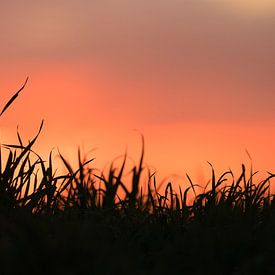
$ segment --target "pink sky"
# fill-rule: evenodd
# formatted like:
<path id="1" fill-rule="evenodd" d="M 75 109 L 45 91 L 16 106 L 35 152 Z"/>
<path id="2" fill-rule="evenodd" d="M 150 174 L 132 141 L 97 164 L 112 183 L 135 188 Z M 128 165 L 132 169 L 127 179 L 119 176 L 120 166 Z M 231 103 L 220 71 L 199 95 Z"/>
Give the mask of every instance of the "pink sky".
<path id="1" fill-rule="evenodd" d="M 31 80 L 14 105 L 1 119 L 1 140 L 10 142 L 16 138 L 16 125 L 26 140 L 35 134 L 43 118 L 46 124 L 37 145 L 38 151 L 45 155 L 54 147 L 58 147 L 69 159 L 75 159 L 77 146 L 84 146 L 86 151 L 92 148 L 99 148 L 93 153 L 96 158 L 95 164 L 101 167 L 118 155 L 123 154 L 127 144 L 129 155 L 137 159 L 141 144 L 139 135 L 133 128 L 144 134 L 146 145 L 146 162 L 157 169 L 160 178 L 170 174 L 184 175 L 187 171 L 194 179 L 207 179 L 210 173 L 206 160 L 210 162 L 220 171 L 230 168 L 239 171 L 242 162 L 249 163 L 245 150 L 250 151 L 255 169 L 274 171 L 275 135 L 275 114 L 273 105 L 275 101 L 275 38 L 273 34 L 275 25 L 275 5 L 273 1 L 222 0 L 218 1 L 141 0 L 95 1 L 43 1 L 17 1 L 1 3 L 0 16 L 0 33 L 1 37 L 0 52 L 0 108 L 21 85 L 28 75 Z"/>

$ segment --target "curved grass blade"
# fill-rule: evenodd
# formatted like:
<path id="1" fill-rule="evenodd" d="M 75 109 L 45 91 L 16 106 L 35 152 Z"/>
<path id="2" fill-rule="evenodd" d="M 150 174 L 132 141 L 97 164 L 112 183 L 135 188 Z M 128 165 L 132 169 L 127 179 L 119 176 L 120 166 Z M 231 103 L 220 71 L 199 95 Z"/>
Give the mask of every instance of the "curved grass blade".
<path id="1" fill-rule="evenodd" d="M 2 115 L 14 101 L 18 96 L 20 92 L 24 89 L 28 81 L 28 76 L 27 79 L 26 79 L 24 84 L 23 85 L 12 97 L 7 103 L 2 110 L 0 114 L 1 117 Z"/>

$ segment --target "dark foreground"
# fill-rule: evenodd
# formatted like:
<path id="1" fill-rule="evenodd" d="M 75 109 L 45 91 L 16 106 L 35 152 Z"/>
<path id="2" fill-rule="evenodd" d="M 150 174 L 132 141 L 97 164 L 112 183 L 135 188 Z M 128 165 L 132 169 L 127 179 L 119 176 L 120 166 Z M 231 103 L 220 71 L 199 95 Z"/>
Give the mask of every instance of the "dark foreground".
<path id="1" fill-rule="evenodd" d="M 0 158 L 3 154 L 1 150 L 6 150 L 6 161 L 0 161 L 0 274 L 223 274 L 275 274 L 275 200 L 269 189 L 275 175 L 270 173 L 266 179 L 256 183 L 252 172 L 248 173 L 243 164 L 241 176 L 235 177 L 230 170 L 217 177 L 212 167 L 212 178 L 204 191 L 187 176 L 188 185 L 176 192 L 171 183 L 167 183 L 160 194 L 154 175 L 148 174 L 147 179 L 143 162 L 143 149 L 138 165 L 132 167 L 130 178 L 128 172 L 127 185 L 124 178 L 127 157 L 125 156 L 120 167 L 115 168 L 112 164 L 108 171 L 100 172 L 90 167 L 92 160 L 83 160 L 79 152 L 79 168 L 73 169 L 67 161 L 60 155 L 64 165 L 68 172 L 58 176 L 52 165 L 51 155 L 46 162 L 31 149 L 37 137 L 24 146 L 18 133 L 19 145 L 3 145 L 0 152 Z"/>
<path id="2" fill-rule="evenodd" d="M 213 213 L 186 223 L 182 222 L 178 216 L 169 221 L 166 216 L 158 217 L 137 211 L 130 212 L 126 215 L 119 212 L 104 210 L 71 211 L 54 215 L 34 216 L 22 210 L 13 210 L 8 213 L 2 212 L 0 218 L 0 262 L 0 274 L 275 274 L 275 215 L 274 206 L 271 215 L 263 218 L 263 222 L 255 222 L 255 218 L 237 213 L 233 215 L 221 209 L 212 209 Z"/>

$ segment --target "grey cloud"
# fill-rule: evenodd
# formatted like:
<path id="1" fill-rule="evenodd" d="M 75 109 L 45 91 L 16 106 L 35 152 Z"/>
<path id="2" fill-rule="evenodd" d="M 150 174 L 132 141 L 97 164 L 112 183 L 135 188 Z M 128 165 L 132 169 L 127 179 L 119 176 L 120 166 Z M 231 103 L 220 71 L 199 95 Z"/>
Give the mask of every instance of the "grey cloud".
<path id="1" fill-rule="evenodd" d="M 274 87 L 275 57 L 275 38 L 273 34 L 275 20 L 269 17 L 243 17 L 234 13 L 213 1 L 166 1 L 162 0 L 108 1 L 48 1 L 42 4 L 35 1 L 22 2 L 18 0 L 18 5 L 2 3 L 0 31 L 2 38 L 0 58 L 20 60 L 20 58 L 39 60 L 81 60 L 88 64 L 99 63 L 106 64 L 134 81 L 147 82 L 149 86 L 155 84 L 157 89 L 149 91 L 140 90 L 139 96 L 145 118 L 149 114 L 156 119 L 163 119 L 163 108 L 172 120 L 193 117 L 235 117 L 268 116 L 275 116 L 270 109 L 275 99 Z M 128 87 L 117 92 L 113 97 L 124 97 Z M 108 99 L 113 96 L 102 93 L 102 101 L 108 104 Z M 129 106 L 134 106 L 133 99 L 128 97 Z M 199 110 L 193 107 L 199 105 Z"/>

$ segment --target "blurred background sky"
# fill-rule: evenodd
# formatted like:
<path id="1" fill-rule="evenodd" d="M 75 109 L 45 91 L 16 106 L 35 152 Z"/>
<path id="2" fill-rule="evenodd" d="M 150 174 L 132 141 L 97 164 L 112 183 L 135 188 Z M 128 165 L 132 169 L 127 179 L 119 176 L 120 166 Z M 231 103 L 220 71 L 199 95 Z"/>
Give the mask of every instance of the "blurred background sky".
<path id="1" fill-rule="evenodd" d="M 46 124 L 37 144 L 38 151 L 45 155 L 53 148 L 57 148 L 73 161 L 76 156 L 77 146 L 83 147 L 85 151 L 96 148 L 92 155 L 96 157 L 95 165 L 102 167 L 116 156 L 123 154 L 127 145 L 129 154 L 137 160 L 141 145 L 139 132 L 145 136 L 145 160 L 153 169 L 157 169 L 159 178 L 172 173 L 182 175 L 188 172 L 194 179 L 203 180 L 210 176 L 209 161 L 220 171 L 230 168 L 239 171 L 242 162 L 250 164 L 245 150 L 249 150 L 255 169 L 265 171 L 275 171 L 274 161 L 275 149 L 275 34 L 275 1 L 270 0 L 78 0 L 20 1 L 20 0 L 0 2 L 0 108 L 20 88 L 26 77 L 30 78 L 28 85 L 12 107 L 0 120 L 1 142 L 15 141 L 17 124 L 25 141 L 34 136 L 43 118 Z"/>

